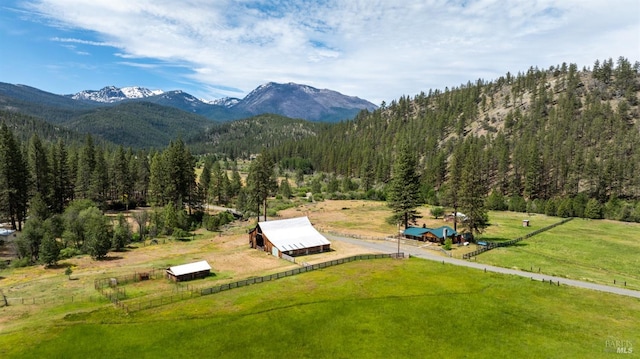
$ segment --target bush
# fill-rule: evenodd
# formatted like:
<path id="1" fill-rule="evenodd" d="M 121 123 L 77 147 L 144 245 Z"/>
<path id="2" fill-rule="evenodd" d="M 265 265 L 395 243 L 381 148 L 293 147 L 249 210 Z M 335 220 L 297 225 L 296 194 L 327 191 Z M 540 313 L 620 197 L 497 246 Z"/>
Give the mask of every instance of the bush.
<path id="1" fill-rule="evenodd" d="M 510 197 L 509 201 L 508 208 L 510 211 L 519 212 L 526 212 L 527 208 L 527 206 L 526 202 L 523 197 L 516 195 L 511 197 Z"/>
<path id="2" fill-rule="evenodd" d="M 67 247 L 60 250 L 60 253 L 59 258 L 62 259 L 67 259 L 83 254 L 81 251 L 76 248 L 71 247 Z"/>
<path id="3" fill-rule="evenodd" d="M 447 238 L 444 243 L 443 248 L 446 250 L 451 250 L 452 246 L 452 240 L 451 238 Z"/>
<path id="4" fill-rule="evenodd" d="M 504 197 L 501 193 L 495 190 L 487 197 L 486 202 L 487 209 L 491 210 L 502 211 L 506 210 L 507 208 Z"/>
<path id="5" fill-rule="evenodd" d="M 19 268 L 26 267 L 32 264 L 29 258 L 25 257 L 26 258 L 22 258 L 14 260 L 11 263 L 11 267 L 14 268 Z"/>
<path id="6" fill-rule="evenodd" d="M 435 219 L 439 219 L 437 218 L 440 217 L 444 215 L 444 208 L 442 207 L 434 207 L 430 209 L 431 216 L 432 215 Z"/>
<path id="7" fill-rule="evenodd" d="M 178 227 L 177 227 L 173 229 L 173 237 L 176 239 L 189 241 L 192 234 Z"/>
<path id="8" fill-rule="evenodd" d="M 597 200 L 592 198 L 587 203 L 585 207 L 584 216 L 585 218 L 594 219 L 601 219 L 602 217 L 602 206 Z"/>

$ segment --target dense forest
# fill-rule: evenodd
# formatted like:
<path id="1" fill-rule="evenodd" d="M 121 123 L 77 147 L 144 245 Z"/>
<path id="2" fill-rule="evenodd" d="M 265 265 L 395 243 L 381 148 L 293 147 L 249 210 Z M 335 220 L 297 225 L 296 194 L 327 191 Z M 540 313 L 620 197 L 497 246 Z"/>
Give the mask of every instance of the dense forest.
<path id="1" fill-rule="evenodd" d="M 405 96 L 372 112 L 362 112 L 354 120 L 337 124 L 313 137 L 287 143 L 272 150 L 275 158 L 283 164 L 293 158 L 308 159 L 315 170 L 363 180 L 381 186 L 389 182 L 398 146 L 407 144 L 419 159 L 423 200 L 430 204 L 453 205 L 463 176 L 472 176 L 480 180 L 486 190 L 484 195 L 492 199 L 491 209 L 508 209 L 583 217 L 586 203 L 591 199 L 603 207 L 597 210 L 600 216 L 625 220 L 640 220 L 640 175 L 640 121 L 638 97 L 640 93 L 640 63 L 631 63 L 623 57 L 615 62 L 611 59 L 595 62 L 592 68 L 579 70 L 576 64 L 563 64 L 544 70 L 532 67 L 526 73 L 509 74 L 489 83 L 481 79 L 455 88 L 420 93 L 412 98 Z M 473 173 L 462 173 L 465 151 L 471 145 L 479 162 Z"/>
<path id="2" fill-rule="evenodd" d="M 260 152 L 262 148 L 274 148 L 287 141 L 297 141 L 310 136 L 316 136 L 319 132 L 327 130 L 331 125 L 326 123 L 312 122 L 270 114 L 264 114 L 240 120 L 211 125 L 206 131 L 187 139 L 189 147 L 194 154 L 221 154 L 233 160 L 239 158 L 247 159 Z"/>
<path id="3" fill-rule="evenodd" d="M 363 111 L 355 119 L 335 124 L 313 124 L 269 114 L 213 126 L 207 131 L 187 137 L 188 142 L 163 136 L 164 147 L 145 143 L 141 137 L 155 134 L 152 129 L 132 126 L 151 111 L 162 118 L 165 108 L 149 103 L 132 103 L 92 112 L 84 119 L 85 123 L 114 119 L 101 125 L 117 136 L 130 136 L 131 147 L 119 146 L 11 111 L 0 111 L 0 217 L 22 233 L 17 244 L 22 262 L 56 263 L 60 251 L 88 253 L 99 259 L 111 249 L 119 249 L 134 237 L 122 216 L 113 223 L 105 218 L 103 211 L 131 209 L 147 204 L 154 208 L 134 216 L 139 228 L 138 240 L 148 234 L 181 234 L 200 225 L 213 230 L 231 218 L 205 214 L 206 204 L 232 205 L 248 216 L 274 214 L 266 209 L 275 202 L 297 196 L 319 200 L 326 198 L 361 198 L 387 200 L 397 220 L 407 225 L 415 218 L 415 207 L 425 203 L 465 211 L 472 220 L 465 224 L 470 231 L 481 231 L 487 224 L 486 209 L 536 212 L 565 217 L 605 218 L 640 222 L 640 78 L 640 63 L 623 59 L 596 61 L 591 68 L 578 69 L 575 64 L 564 64 L 541 70 L 536 68 L 488 82 L 481 79 L 452 89 L 434 90 L 411 97 L 404 96 L 371 112 Z M 185 122 L 155 125 L 199 128 L 201 120 L 184 115 Z M 242 180 L 236 159 L 250 160 L 246 180 Z M 195 157 L 190 145 L 203 156 Z M 295 194 L 289 183 L 298 184 Z M 196 180 L 196 167 L 203 168 Z M 285 177 L 279 183 L 275 174 Z"/>

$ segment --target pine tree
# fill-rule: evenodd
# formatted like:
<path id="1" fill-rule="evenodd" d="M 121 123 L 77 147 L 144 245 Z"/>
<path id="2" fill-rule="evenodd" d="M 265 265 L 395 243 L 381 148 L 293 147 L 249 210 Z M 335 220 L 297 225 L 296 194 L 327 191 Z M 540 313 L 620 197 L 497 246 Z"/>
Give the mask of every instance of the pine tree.
<path id="1" fill-rule="evenodd" d="M 292 195 L 292 191 L 287 178 L 282 179 L 282 180 L 280 184 L 279 191 L 283 198 L 285 199 L 289 199 Z"/>
<path id="2" fill-rule="evenodd" d="M 82 199 L 91 198 L 91 190 L 92 180 L 96 163 L 95 154 L 95 149 L 92 137 L 87 135 L 84 146 L 79 153 L 77 161 L 77 167 L 75 187 L 75 198 Z"/>
<path id="3" fill-rule="evenodd" d="M 202 171 L 199 177 L 199 185 L 202 190 L 202 193 L 205 203 L 209 203 L 209 190 L 211 182 L 212 176 L 210 161 L 205 160 L 203 166 Z"/>
<path id="4" fill-rule="evenodd" d="M 70 176 L 70 172 L 68 160 L 68 155 L 66 147 L 62 140 L 58 140 L 56 144 L 51 146 L 50 153 L 50 161 L 52 173 L 52 210 L 56 213 L 62 213 L 68 202 L 73 197 L 73 188 Z"/>
<path id="5" fill-rule="evenodd" d="M 250 202 L 263 206 L 264 212 L 264 220 L 267 221 L 267 200 L 277 188 L 277 182 L 275 176 L 274 165 L 274 161 L 267 151 L 263 149 L 260 155 L 251 163 L 247 179 L 249 198 Z"/>
<path id="6" fill-rule="evenodd" d="M 420 217 L 416 209 L 420 204 L 420 177 L 416 170 L 417 166 L 417 161 L 409 146 L 405 144 L 400 149 L 397 155 L 387 195 L 387 205 L 392 209 L 393 215 L 390 219 L 390 222 L 397 223 L 402 223 L 405 228 L 414 223 Z"/>
<path id="7" fill-rule="evenodd" d="M 40 257 L 40 261 L 47 266 L 51 266 L 56 264 L 60 256 L 60 247 L 57 241 L 53 236 L 46 232 L 40 245 L 39 253 Z"/>
<path id="8" fill-rule="evenodd" d="M 41 194 L 41 198 L 45 200 L 48 206 L 51 202 L 52 186 L 51 170 L 47 153 L 39 137 L 35 133 L 29 141 L 28 158 L 30 180 L 32 184 L 32 192 Z"/>
<path id="9" fill-rule="evenodd" d="M 471 232 L 481 233 L 488 225 L 488 215 L 485 206 L 485 199 L 488 192 L 482 169 L 483 163 L 481 159 L 482 149 L 476 138 L 470 138 L 466 146 L 464 162 L 460 183 L 460 208 L 466 216 L 463 223 L 466 228 Z"/>

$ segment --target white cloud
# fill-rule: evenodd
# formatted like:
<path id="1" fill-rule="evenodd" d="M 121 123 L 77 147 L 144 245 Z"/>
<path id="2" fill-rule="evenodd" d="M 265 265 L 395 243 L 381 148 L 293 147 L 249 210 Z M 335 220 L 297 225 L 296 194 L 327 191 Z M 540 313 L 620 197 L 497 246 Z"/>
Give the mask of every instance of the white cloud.
<path id="1" fill-rule="evenodd" d="M 567 0 L 510 1 L 484 0 L 406 0 L 401 2 L 374 0 L 271 1 L 267 0 L 186 0 L 182 1 L 136 0 L 33 0 L 26 7 L 52 23 L 72 29 L 90 30 L 92 35 L 90 40 L 54 38 L 55 41 L 116 48 L 117 56 L 126 59 L 145 58 L 167 63 L 187 64 L 193 70 L 186 80 L 202 84 L 203 89 L 215 95 L 241 89 L 246 92 L 267 81 L 298 82 L 322 88 L 330 88 L 379 103 L 433 88 L 451 87 L 482 77 L 489 80 L 508 72 L 524 71 L 530 66 L 546 67 L 564 62 L 575 62 L 580 66 L 589 66 L 597 59 L 625 56 L 633 61 L 640 60 L 640 22 L 638 18 L 640 4 L 634 0 L 623 0 L 612 2 Z"/>

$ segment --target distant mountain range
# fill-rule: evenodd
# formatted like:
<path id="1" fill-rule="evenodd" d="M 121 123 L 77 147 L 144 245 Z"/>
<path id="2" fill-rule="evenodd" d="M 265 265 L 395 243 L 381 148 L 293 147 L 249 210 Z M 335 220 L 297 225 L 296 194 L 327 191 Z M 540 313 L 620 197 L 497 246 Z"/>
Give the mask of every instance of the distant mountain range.
<path id="1" fill-rule="evenodd" d="M 291 83 L 286 84 L 268 83 L 258 87 L 243 99 L 227 98 L 211 101 L 204 101 L 180 90 L 172 91 L 151 90 L 141 87 L 131 87 L 119 88 L 111 86 L 96 91 L 87 90 L 71 95 L 56 95 L 29 86 L 0 83 L 0 117 L 0 121 L 8 119 L 11 113 L 21 114 L 33 117 L 22 121 L 43 121 L 57 128 L 62 128 L 79 134 L 90 133 L 110 142 L 135 147 L 150 147 L 165 146 L 172 138 L 194 139 L 200 143 L 203 151 L 214 142 L 203 139 L 215 135 L 216 127 L 226 122 L 266 115 L 285 116 L 277 121 L 279 129 L 288 120 L 298 119 L 321 123 L 331 123 L 354 118 L 361 110 L 375 110 L 376 106 L 369 102 L 355 97 L 346 96 L 334 91 Z M 51 133 L 46 124 L 36 126 L 42 129 L 42 133 Z M 213 131 L 211 135 L 202 136 L 209 130 Z M 311 135 L 315 131 L 305 131 Z M 268 128 L 270 122 L 264 122 Z"/>
<path id="2" fill-rule="evenodd" d="M 335 91 L 292 83 L 282 84 L 271 82 L 258 87 L 242 99 L 234 98 L 224 98 L 212 101 L 199 99 L 185 92 L 178 90 L 165 92 L 161 90 L 152 90 L 141 87 L 129 87 L 119 88 L 112 86 L 105 87 L 99 90 L 85 90 L 65 97 L 83 102 L 103 105 L 112 104 L 128 101 L 145 101 L 176 108 L 222 122 L 268 113 L 318 122 L 336 122 L 352 118 L 360 111 L 364 109 L 371 111 L 378 107 L 370 102 L 357 97 L 347 96 Z"/>

